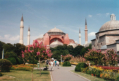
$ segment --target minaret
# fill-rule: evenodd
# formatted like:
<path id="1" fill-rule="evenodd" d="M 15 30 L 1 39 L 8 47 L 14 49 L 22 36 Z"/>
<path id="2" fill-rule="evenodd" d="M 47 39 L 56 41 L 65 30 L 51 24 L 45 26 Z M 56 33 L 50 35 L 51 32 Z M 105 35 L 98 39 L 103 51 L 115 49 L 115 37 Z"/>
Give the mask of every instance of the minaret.
<path id="1" fill-rule="evenodd" d="M 81 46 L 81 32 L 79 28 L 79 43 Z"/>
<path id="2" fill-rule="evenodd" d="M 28 34 L 27 45 L 30 45 L 30 26 L 28 29 Z"/>
<path id="3" fill-rule="evenodd" d="M 88 34 L 87 23 L 87 22 L 85 18 L 85 44 L 89 43 L 88 42 Z"/>
<path id="4" fill-rule="evenodd" d="M 23 44 L 23 33 L 24 26 L 23 22 L 24 24 L 23 16 L 22 14 L 20 25 L 20 38 L 19 43 L 22 44 Z"/>

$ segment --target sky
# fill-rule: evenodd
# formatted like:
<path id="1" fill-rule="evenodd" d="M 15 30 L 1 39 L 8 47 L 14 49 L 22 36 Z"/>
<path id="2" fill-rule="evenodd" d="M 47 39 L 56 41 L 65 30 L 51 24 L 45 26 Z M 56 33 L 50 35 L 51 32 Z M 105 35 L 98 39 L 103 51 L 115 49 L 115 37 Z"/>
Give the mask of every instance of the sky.
<path id="1" fill-rule="evenodd" d="M 27 45 L 27 41 L 28 27 L 30 27 L 30 31 L 31 35 L 30 40 L 31 45 L 35 39 L 40 38 L 48 31 L 51 29 L 53 29 L 55 27 L 59 29 L 68 34 L 70 39 L 72 39 L 76 42 L 79 43 L 79 28 L 81 31 L 81 40 L 82 46 L 85 42 L 85 31 L 84 33 L 85 25 L 85 18 L 87 19 L 88 37 L 88 42 L 95 38 L 95 33 L 98 32 L 102 25 L 108 21 L 110 21 L 110 16 L 111 14 L 115 14 L 116 15 L 116 19 L 119 20 L 119 0 L 0 0 L 0 41 L 2 41 L 6 43 L 13 43 L 11 44 L 17 43 L 19 42 L 20 30 L 20 21 L 23 13 L 24 23 L 24 44 Z"/>

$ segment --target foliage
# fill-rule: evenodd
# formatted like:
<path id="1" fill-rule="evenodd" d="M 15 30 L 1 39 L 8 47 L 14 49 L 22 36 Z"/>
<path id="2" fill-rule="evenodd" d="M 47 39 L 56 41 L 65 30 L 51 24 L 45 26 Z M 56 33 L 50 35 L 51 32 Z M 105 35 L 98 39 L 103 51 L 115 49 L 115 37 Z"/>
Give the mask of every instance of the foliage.
<path id="1" fill-rule="evenodd" d="M 117 74 L 116 77 L 115 81 L 119 81 L 119 74 Z"/>
<path id="2" fill-rule="evenodd" d="M 63 64 L 63 66 L 71 66 L 70 62 L 69 61 L 65 61 Z"/>
<path id="3" fill-rule="evenodd" d="M 113 65 L 117 64 L 118 60 L 118 57 L 116 51 L 112 50 L 114 49 L 108 49 L 110 50 L 106 50 L 104 54 L 105 56 L 104 61 L 105 59 L 104 64 L 106 65 L 111 64 L 109 65 Z"/>
<path id="4" fill-rule="evenodd" d="M 12 64 L 9 60 L 5 59 L 0 59 L 0 64 L 1 72 L 9 72 L 11 67 L 12 67 Z"/>
<path id="5" fill-rule="evenodd" d="M 71 58 L 70 62 L 73 63 L 86 62 L 86 59 L 80 56 L 75 57 Z"/>
<path id="6" fill-rule="evenodd" d="M 34 61 L 32 62 L 34 65 L 35 60 L 43 60 L 48 58 L 52 56 L 52 54 L 50 50 L 45 48 L 47 47 L 43 45 L 41 41 L 40 45 L 39 43 L 36 39 L 33 44 L 34 45 L 29 45 L 24 52 L 23 50 L 22 53 L 22 57 L 24 60 L 24 62 L 28 62 L 29 60 L 29 62 Z"/>
<path id="7" fill-rule="evenodd" d="M 32 70 L 32 66 L 28 65 L 24 65 L 22 64 L 20 65 L 13 65 L 11 68 L 11 70 L 20 70 L 27 71 L 31 71 Z"/>
<path id="8" fill-rule="evenodd" d="M 0 42 L 0 60 L 2 58 L 2 54 L 3 46 L 5 43 L 1 41 Z"/>
<path id="9" fill-rule="evenodd" d="M 76 64 L 75 71 L 81 72 L 81 68 L 86 68 L 88 66 L 84 63 L 79 63 L 77 66 Z"/>
<path id="10" fill-rule="evenodd" d="M 16 63 L 16 59 L 13 57 L 11 57 L 6 60 L 9 60 L 14 66 Z"/>
<path id="11" fill-rule="evenodd" d="M 0 71 L 0 76 L 2 76 L 3 75 Z"/>
<path id="12" fill-rule="evenodd" d="M 0 41 L 0 59 L 2 55 L 2 51 L 4 47 L 4 54 L 5 54 L 5 59 L 8 59 L 8 58 L 14 57 L 16 59 L 16 64 L 19 64 L 24 62 L 21 62 L 22 58 L 21 58 L 22 56 L 21 56 L 21 51 L 23 50 L 24 51 L 26 46 L 22 44 L 17 43 L 17 44 L 10 44 L 10 43 L 5 43 Z M 20 60 L 19 59 L 20 59 Z M 19 61 L 20 61 L 20 62 Z"/>
<path id="13" fill-rule="evenodd" d="M 76 56 L 82 56 L 83 58 L 84 54 L 89 50 L 87 49 L 91 49 L 91 43 L 88 48 L 87 46 L 86 48 L 80 45 L 79 45 L 74 48 L 72 47 L 74 46 L 69 45 L 69 46 L 65 44 L 61 46 L 62 45 L 60 45 L 54 48 L 50 48 L 53 54 L 52 57 L 58 60 L 59 60 L 61 59 L 61 55 L 66 56 L 64 55 L 70 54 L 75 57 Z"/>
<path id="14" fill-rule="evenodd" d="M 68 54 L 64 56 L 63 57 L 64 61 L 69 61 L 73 56 L 69 54 Z"/>
<path id="15" fill-rule="evenodd" d="M 104 56 L 105 56 L 102 52 L 101 54 L 101 50 L 92 49 L 90 50 L 86 53 L 85 54 L 84 56 L 87 60 L 95 62 L 96 66 L 97 64 L 102 65 L 104 62 Z"/>

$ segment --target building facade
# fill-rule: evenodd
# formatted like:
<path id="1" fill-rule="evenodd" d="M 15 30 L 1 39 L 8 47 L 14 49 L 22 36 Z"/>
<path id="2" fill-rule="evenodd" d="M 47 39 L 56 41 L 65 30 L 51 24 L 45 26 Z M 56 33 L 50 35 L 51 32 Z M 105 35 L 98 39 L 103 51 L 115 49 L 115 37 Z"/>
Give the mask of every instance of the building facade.
<path id="1" fill-rule="evenodd" d="M 107 22 L 103 25 L 102 26 L 99 31 L 99 32 L 96 33 L 96 38 L 92 40 L 92 48 L 105 50 L 106 49 L 113 49 L 118 52 L 119 50 L 119 45 L 118 47 L 119 39 L 119 21 L 116 20 L 116 16 L 113 14 L 112 13 L 110 17 L 111 19 L 111 20 Z"/>

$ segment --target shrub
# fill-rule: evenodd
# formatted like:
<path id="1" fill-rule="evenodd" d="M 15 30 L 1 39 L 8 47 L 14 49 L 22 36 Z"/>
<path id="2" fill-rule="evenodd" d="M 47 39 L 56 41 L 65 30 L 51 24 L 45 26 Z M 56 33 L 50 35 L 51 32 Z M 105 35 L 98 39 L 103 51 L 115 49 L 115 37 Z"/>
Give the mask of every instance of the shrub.
<path id="1" fill-rule="evenodd" d="M 18 65 L 13 65 L 11 68 L 11 70 L 20 70 L 27 71 L 31 71 L 32 69 L 31 65 L 27 64 L 29 65 L 25 65 L 22 64 Z"/>
<path id="2" fill-rule="evenodd" d="M 28 62 L 31 64 L 37 64 L 38 62 L 38 60 L 34 60 L 34 63 L 32 60 Z"/>
<path id="3" fill-rule="evenodd" d="M 81 68 L 87 68 L 85 67 L 89 66 L 84 63 L 79 63 L 77 66 L 76 64 L 75 71 L 81 72 Z"/>
<path id="4" fill-rule="evenodd" d="M 17 59 L 19 63 L 19 64 L 23 64 L 23 59 L 21 58 L 17 58 Z"/>
<path id="5" fill-rule="evenodd" d="M 65 61 L 63 64 L 63 66 L 71 66 L 70 62 L 69 61 Z"/>
<path id="6" fill-rule="evenodd" d="M 1 71 L 2 72 L 9 72 L 11 67 L 12 67 L 12 64 L 9 60 L 5 59 L 0 59 Z"/>
<path id="7" fill-rule="evenodd" d="M 0 71 L 0 76 L 2 76 L 2 73 Z"/>
<path id="8" fill-rule="evenodd" d="M 13 57 L 8 58 L 6 59 L 9 60 L 14 66 L 16 63 L 16 59 Z"/>
<path id="9" fill-rule="evenodd" d="M 114 81 L 119 81 L 119 73 L 116 77 L 116 80 Z"/>

